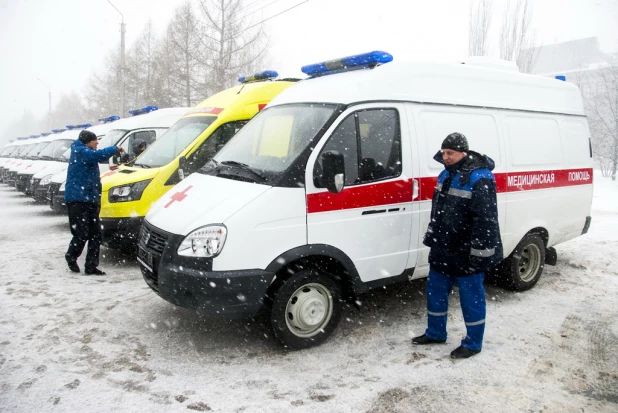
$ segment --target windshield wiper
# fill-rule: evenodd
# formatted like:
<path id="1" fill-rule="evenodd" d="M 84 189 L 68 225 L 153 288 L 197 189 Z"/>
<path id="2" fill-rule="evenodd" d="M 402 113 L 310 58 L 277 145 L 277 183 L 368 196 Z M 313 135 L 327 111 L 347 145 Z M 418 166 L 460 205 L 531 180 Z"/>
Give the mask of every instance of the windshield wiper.
<path id="1" fill-rule="evenodd" d="M 53 160 L 54 158 L 50 156 L 44 155 L 46 156 L 42 156 L 39 158 L 46 160 Z"/>
<path id="2" fill-rule="evenodd" d="M 135 163 L 133 164 L 132 165 L 132 166 L 136 166 L 141 167 L 145 169 L 149 169 L 152 167 L 150 166 L 145 164 Z"/>
<path id="3" fill-rule="evenodd" d="M 248 165 L 240 162 L 230 160 L 226 161 L 219 162 L 224 165 L 234 166 L 252 173 L 263 180 L 264 180 L 268 179 L 263 175 L 252 168 Z"/>

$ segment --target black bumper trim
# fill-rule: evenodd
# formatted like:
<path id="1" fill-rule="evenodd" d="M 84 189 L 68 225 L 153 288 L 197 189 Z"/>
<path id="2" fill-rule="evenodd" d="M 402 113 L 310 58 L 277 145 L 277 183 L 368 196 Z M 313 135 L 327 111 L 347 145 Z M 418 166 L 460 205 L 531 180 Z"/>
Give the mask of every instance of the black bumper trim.
<path id="1" fill-rule="evenodd" d="M 144 242 L 144 237 L 140 237 L 139 247 L 152 255 L 152 267 L 148 266 L 141 257 L 140 268 L 145 281 L 160 297 L 175 305 L 196 311 L 199 315 L 229 318 L 241 318 L 253 316 L 262 308 L 267 291 L 275 275 L 274 272 L 258 269 L 226 271 L 212 271 L 212 258 L 193 258 L 176 255 L 177 249 L 184 237 L 163 231 L 145 222 L 143 227 L 149 231 L 154 231 L 166 237 L 167 240 L 163 252 L 159 253 L 149 248 Z"/>
<path id="2" fill-rule="evenodd" d="M 133 218 L 101 218 L 102 236 L 102 244 L 113 248 L 121 247 L 123 248 L 127 247 L 134 248 L 137 244 L 139 232 L 144 218 L 142 217 L 135 217 Z"/>

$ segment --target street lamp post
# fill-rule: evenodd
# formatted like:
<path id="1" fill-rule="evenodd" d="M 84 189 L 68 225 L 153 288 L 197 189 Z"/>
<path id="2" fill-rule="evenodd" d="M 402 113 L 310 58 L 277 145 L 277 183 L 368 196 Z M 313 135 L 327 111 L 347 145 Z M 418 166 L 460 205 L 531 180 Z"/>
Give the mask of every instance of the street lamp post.
<path id="1" fill-rule="evenodd" d="M 124 103 L 125 87 L 125 78 L 124 80 L 125 70 L 125 26 L 124 19 L 123 15 L 113 3 L 109 0 L 107 0 L 110 5 L 121 15 L 121 46 L 120 57 L 120 106 L 121 116 L 124 116 L 125 107 Z"/>
<path id="2" fill-rule="evenodd" d="M 51 90 L 47 84 L 40 79 L 41 78 L 36 77 L 36 79 L 42 83 L 48 90 L 48 130 L 51 130 L 52 126 L 52 118 L 51 99 Z"/>

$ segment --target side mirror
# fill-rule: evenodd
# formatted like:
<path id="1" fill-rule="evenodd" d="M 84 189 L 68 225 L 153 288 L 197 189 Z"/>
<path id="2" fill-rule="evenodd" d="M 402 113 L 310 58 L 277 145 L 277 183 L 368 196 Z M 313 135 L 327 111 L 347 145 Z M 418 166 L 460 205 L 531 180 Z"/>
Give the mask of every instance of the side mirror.
<path id="1" fill-rule="evenodd" d="M 321 156 L 323 173 L 321 179 L 322 185 L 327 188 L 329 192 L 338 193 L 343 190 L 345 181 L 345 167 L 343 154 L 337 151 L 325 151 Z"/>
<path id="2" fill-rule="evenodd" d="M 184 171 L 186 170 L 187 166 L 187 160 L 185 156 L 181 156 L 179 159 L 178 177 L 179 177 L 180 180 L 184 180 L 185 176 Z"/>

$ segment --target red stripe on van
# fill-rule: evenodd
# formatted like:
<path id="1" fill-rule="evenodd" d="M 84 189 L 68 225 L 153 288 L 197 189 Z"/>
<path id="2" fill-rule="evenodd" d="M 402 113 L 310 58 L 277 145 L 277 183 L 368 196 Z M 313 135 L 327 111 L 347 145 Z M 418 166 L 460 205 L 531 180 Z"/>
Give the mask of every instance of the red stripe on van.
<path id="1" fill-rule="evenodd" d="M 591 168 L 586 168 L 582 169 L 556 170 L 541 171 L 501 173 L 495 174 L 496 178 L 497 192 L 512 192 L 526 190 L 532 190 L 553 188 L 569 186 L 584 185 L 593 183 L 593 172 Z"/>
<path id="2" fill-rule="evenodd" d="M 356 187 L 347 187 L 340 195 L 327 192 L 314 193 L 307 196 L 307 207 L 308 213 L 314 213 L 401 203 L 412 201 L 412 179 L 391 181 Z M 506 173 L 494 173 L 498 193 L 543 189 L 592 184 L 593 180 L 593 170 L 589 168 L 578 169 L 537 171 Z M 419 196 L 413 201 L 431 201 L 437 182 L 437 177 L 423 177 L 417 179 L 419 183 Z"/>
<path id="3" fill-rule="evenodd" d="M 187 112 L 185 115 L 196 114 L 200 113 L 201 114 L 212 114 L 217 115 L 221 113 L 224 109 L 223 108 L 211 107 L 197 107 L 199 108 L 194 108 Z"/>
<path id="4" fill-rule="evenodd" d="M 374 206 L 393 204 L 412 201 L 412 179 L 391 181 L 374 184 L 355 187 L 349 187 L 339 194 L 334 194 L 329 191 L 311 194 L 307 195 L 307 209 L 308 213 L 314 213 Z"/>

